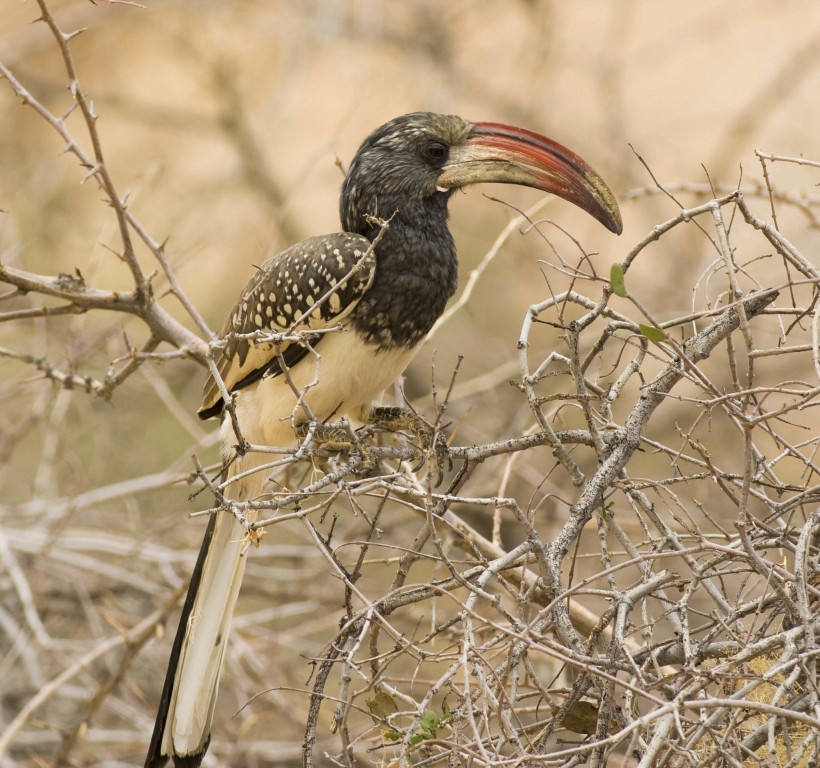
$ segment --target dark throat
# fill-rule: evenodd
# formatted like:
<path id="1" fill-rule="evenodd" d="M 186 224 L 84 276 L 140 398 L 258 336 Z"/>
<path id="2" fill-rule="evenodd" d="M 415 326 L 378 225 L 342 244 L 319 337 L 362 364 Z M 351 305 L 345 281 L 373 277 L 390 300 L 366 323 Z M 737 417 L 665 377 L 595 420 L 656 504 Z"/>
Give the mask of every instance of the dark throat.
<path id="1" fill-rule="evenodd" d="M 447 194 L 437 194 L 432 197 L 395 206 L 389 213 L 383 200 L 379 206 L 380 214 L 387 218 L 395 211 L 387 230 L 376 247 L 377 265 L 373 283 L 356 308 L 352 322 L 354 329 L 370 343 L 384 349 L 415 346 L 423 339 L 441 314 L 457 286 L 457 253 L 447 222 Z M 379 230 L 365 224 L 359 232 L 372 240 Z"/>

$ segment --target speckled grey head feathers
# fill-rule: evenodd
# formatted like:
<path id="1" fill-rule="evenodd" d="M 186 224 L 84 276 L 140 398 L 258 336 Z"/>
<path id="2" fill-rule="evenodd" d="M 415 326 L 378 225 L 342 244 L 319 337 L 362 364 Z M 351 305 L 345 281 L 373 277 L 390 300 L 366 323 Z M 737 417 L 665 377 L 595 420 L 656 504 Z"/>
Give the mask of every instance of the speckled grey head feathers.
<path id="1" fill-rule="evenodd" d="M 427 112 L 417 112 L 395 118 L 371 133 L 360 146 L 351 164 L 343 186 L 340 204 L 340 217 L 345 231 L 367 233 L 366 216 L 390 217 L 405 204 L 418 203 L 437 194 L 436 179 L 448 156 L 449 148 L 466 140 L 473 126 L 471 122 L 454 115 L 443 115 Z"/>

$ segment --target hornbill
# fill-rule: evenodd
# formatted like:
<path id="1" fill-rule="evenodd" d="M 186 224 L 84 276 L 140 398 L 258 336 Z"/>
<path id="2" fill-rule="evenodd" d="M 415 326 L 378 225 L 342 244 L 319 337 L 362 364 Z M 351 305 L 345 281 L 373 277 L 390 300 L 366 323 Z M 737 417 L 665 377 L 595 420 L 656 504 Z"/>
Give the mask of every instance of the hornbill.
<path id="1" fill-rule="evenodd" d="M 239 450 L 235 425 L 250 445 L 283 446 L 294 443 L 294 425 L 346 415 L 364 424 L 374 416 L 374 402 L 403 371 L 457 287 L 457 253 L 447 222 L 449 199 L 455 190 L 479 182 L 522 184 L 555 194 L 579 206 L 617 235 L 623 229 L 617 202 L 602 178 L 580 157 L 546 137 L 524 129 L 488 122 L 473 123 L 456 116 L 419 112 L 397 117 L 374 131 L 360 146 L 343 181 L 340 204 L 342 232 L 306 239 L 264 262 L 241 294 L 224 327 L 214 359 L 224 388 L 211 376 L 206 384 L 199 417 L 222 416 L 222 437 L 229 497 L 237 502 L 264 498 L 266 472 L 253 470 L 271 459 L 269 454 Z M 179 766 L 199 766 L 207 748 L 225 647 L 246 559 L 243 555 L 249 532 L 229 510 L 212 513 L 189 588 L 173 647 L 146 766 L 163 766 L 169 757 Z M 308 343 L 294 336 L 272 343 L 271 333 L 329 328 L 341 325 L 342 332 L 326 332 Z M 232 393 L 235 419 L 226 417 L 223 393 Z"/>

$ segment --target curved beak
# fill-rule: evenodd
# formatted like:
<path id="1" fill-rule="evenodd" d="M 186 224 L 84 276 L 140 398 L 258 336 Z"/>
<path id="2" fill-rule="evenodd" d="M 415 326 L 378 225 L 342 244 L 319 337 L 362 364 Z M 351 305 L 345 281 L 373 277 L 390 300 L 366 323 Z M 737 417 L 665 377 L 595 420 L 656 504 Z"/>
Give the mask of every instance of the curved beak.
<path id="1" fill-rule="evenodd" d="M 465 142 L 451 147 L 449 157 L 437 180 L 437 189 L 444 191 L 476 183 L 496 182 L 530 186 L 566 199 L 589 213 L 611 231 L 619 235 L 623 229 L 618 205 L 612 192 L 597 172 L 575 153 L 546 137 L 528 130 L 496 123 L 475 123 Z"/>

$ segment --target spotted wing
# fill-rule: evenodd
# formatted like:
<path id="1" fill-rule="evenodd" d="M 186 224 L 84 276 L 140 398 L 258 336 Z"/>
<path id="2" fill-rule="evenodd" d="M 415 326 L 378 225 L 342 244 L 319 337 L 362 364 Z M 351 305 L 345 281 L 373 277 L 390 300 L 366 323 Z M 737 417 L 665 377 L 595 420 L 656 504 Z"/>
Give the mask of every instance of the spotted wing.
<path id="1" fill-rule="evenodd" d="M 215 361 L 227 391 L 233 392 L 254 383 L 264 376 L 276 376 L 283 372 L 275 344 L 256 341 L 247 334 L 288 331 L 295 324 L 294 330 L 320 329 L 337 324 L 348 316 L 372 282 L 375 271 L 375 255 L 369 251 L 371 243 L 361 236 L 345 232 L 306 239 L 265 261 L 243 291 L 219 335 L 225 342 Z M 210 376 L 205 385 L 199 418 L 207 419 L 222 412 L 223 400 L 217 383 Z M 308 353 L 307 345 L 285 341 L 278 346 L 287 367 L 292 367 Z M 321 337 L 310 344 L 315 347 Z"/>

